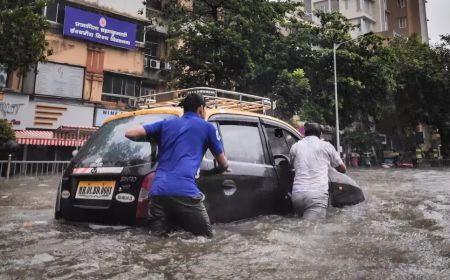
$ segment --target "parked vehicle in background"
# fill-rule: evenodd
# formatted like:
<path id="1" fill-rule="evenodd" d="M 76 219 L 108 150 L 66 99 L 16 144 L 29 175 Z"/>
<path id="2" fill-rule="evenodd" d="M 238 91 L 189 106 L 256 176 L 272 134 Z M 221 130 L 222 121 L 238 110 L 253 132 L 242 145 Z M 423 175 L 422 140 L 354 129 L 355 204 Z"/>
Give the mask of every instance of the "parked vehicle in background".
<path id="1" fill-rule="evenodd" d="M 148 141 L 144 142 L 135 142 L 125 138 L 125 130 L 133 125 L 153 123 L 161 120 L 176 118 L 182 116 L 182 109 L 177 107 L 159 107 L 159 105 L 176 105 L 185 93 L 194 91 L 202 93 L 206 98 L 207 104 L 214 109 L 208 109 L 206 119 L 218 128 L 223 143 L 231 171 L 222 173 L 215 172 L 216 163 L 211 153 L 207 152 L 201 165 L 198 176 L 198 186 L 205 195 L 205 205 L 212 222 L 225 222 L 258 216 L 264 214 L 286 214 L 291 212 L 290 195 L 294 175 L 289 158 L 290 147 L 302 137 L 297 130 L 281 120 L 251 111 L 263 112 L 270 108 L 270 100 L 255 96 L 206 88 L 195 88 L 186 90 L 166 93 L 175 97 L 158 100 L 159 96 L 152 95 L 142 101 L 144 105 L 151 108 L 122 114 L 109 119 L 105 123 L 86 143 L 65 171 L 59 187 L 54 217 L 80 221 L 103 221 L 116 223 L 135 224 L 146 220 L 148 197 L 157 164 L 157 143 Z M 357 198 L 338 206 L 358 203 L 365 199 L 359 186 L 343 186 L 338 190 L 344 195 L 358 193 Z"/>

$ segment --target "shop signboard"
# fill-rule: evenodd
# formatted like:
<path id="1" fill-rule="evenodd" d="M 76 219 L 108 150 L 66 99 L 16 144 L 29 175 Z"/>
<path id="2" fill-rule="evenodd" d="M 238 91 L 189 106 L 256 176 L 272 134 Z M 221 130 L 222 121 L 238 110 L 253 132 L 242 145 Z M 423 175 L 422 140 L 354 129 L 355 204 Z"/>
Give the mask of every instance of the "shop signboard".
<path id="1" fill-rule="evenodd" d="M 44 129 L 49 130 L 56 129 L 61 126 L 80 126 L 91 127 L 93 122 L 94 112 L 94 107 L 91 105 L 68 104 L 63 102 L 50 102 L 38 99 L 30 100 L 28 94 L 14 93 L 0 93 L 0 119 L 7 119 L 15 130 L 38 129 Z"/>
<path id="2" fill-rule="evenodd" d="M 136 24 L 95 13 L 68 6 L 65 6 L 65 13 L 63 34 L 64 35 L 99 43 L 105 44 L 128 49 L 135 49 L 136 31 Z"/>
<path id="3" fill-rule="evenodd" d="M 29 108 L 29 95 L 24 94 L 8 93 L 0 93 L 0 119 L 5 119 L 12 125 L 13 129 L 20 130 L 25 129 L 27 123 L 29 123 L 31 119 L 31 116 Z"/>
<path id="4" fill-rule="evenodd" d="M 106 119 L 108 118 L 124 112 L 124 111 L 117 110 L 111 109 L 96 108 L 95 113 L 94 126 L 101 126 Z"/>
<path id="5" fill-rule="evenodd" d="M 72 98 L 80 99 L 82 98 L 84 79 L 84 68 L 52 63 L 39 63 L 37 68 L 38 72 L 36 76 L 35 91 L 36 94 L 48 95 L 52 96 Z"/>
<path id="6" fill-rule="evenodd" d="M 82 105 L 69 104 L 62 102 L 45 102 L 37 100 L 34 100 L 29 103 L 31 108 L 34 113 L 32 123 L 29 127 L 43 129 L 55 129 L 61 126 L 83 126 L 88 127 L 92 126 L 94 111 L 94 106 L 86 104 Z"/>

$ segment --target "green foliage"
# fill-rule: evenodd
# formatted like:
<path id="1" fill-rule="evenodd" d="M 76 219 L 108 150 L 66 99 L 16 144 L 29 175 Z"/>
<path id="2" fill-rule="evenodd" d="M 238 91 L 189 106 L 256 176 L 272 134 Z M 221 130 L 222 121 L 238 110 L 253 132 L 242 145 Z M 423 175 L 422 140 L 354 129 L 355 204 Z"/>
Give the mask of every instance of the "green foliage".
<path id="1" fill-rule="evenodd" d="M 343 128 L 355 121 L 362 121 L 368 126 L 367 114 L 373 116 L 377 119 L 381 117 L 380 110 L 386 102 L 386 97 L 395 85 L 392 71 L 389 69 L 389 64 L 392 60 L 392 56 L 387 47 L 383 46 L 383 38 L 374 34 L 370 34 L 352 41 L 349 32 L 355 27 L 344 16 L 336 12 L 332 13 L 316 12 L 321 19 L 321 26 L 311 26 L 302 22 L 292 23 L 289 28 L 290 32 L 285 40 L 288 53 L 295 54 L 287 61 L 288 69 L 302 67 L 305 71 L 310 84 L 312 93 L 299 109 L 301 118 L 313 118 L 327 124 L 334 124 L 335 118 L 333 44 L 342 43 L 337 50 L 337 70 L 340 119 Z M 363 116 L 362 120 L 359 116 Z"/>
<path id="2" fill-rule="evenodd" d="M 280 71 L 274 70 L 277 59 L 277 48 L 281 48 L 282 35 L 279 31 L 279 27 L 287 21 L 287 13 L 293 13 L 298 5 L 290 1 L 276 2 L 264 0 L 231 0 L 227 1 L 213 0 L 196 0 L 192 10 L 183 7 L 176 1 L 170 1 L 165 7 L 164 14 L 169 20 L 171 43 L 181 42 L 179 47 L 171 51 L 170 58 L 176 69 L 176 87 L 186 87 L 203 85 L 227 89 L 234 89 L 264 95 L 269 93 L 271 85 L 267 87 L 261 87 L 259 81 L 270 79 L 273 83 Z"/>
<path id="3" fill-rule="evenodd" d="M 319 123 L 326 123 L 324 118 L 325 112 L 324 112 L 322 107 L 312 102 L 308 102 L 303 103 L 299 110 L 298 114 L 301 120 L 306 120 L 313 121 Z"/>
<path id="4" fill-rule="evenodd" d="M 404 132 L 415 128 L 418 122 L 423 122 L 431 124 L 436 124 L 449 117 L 448 108 L 450 100 L 448 94 L 448 72 L 443 62 L 440 57 L 438 52 L 420 41 L 420 38 L 414 37 L 407 39 L 398 37 L 390 42 L 390 49 L 395 59 L 389 64 L 394 73 L 395 85 L 394 94 L 389 97 L 391 112 L 385 112 L 385 117 L 389 116 L 393 120 L 395 124 L 394 128 Z"/>
<path id="5" fill-rule="evenodd" d="M 345 131 L 345 132 L 342 137 L 342 139 L 345 143 L 358 151 L 363 152 L 370 151 L 372 146 L 373 147 L 377 147 L 378 143 L 377 138 L 377 134 L 369 131 L 366 131 L 358 129 L 358 130 L 349 131 Z"/>
<path id="6" fill-rule="evenodd" d="M 303 69 L 299 68 L 290 73 L 286 69 L 282 71 L 277 80 L 273 88 L 274 99 L 277 101 L 277 106 L 276 111 L 277 115 L 284 119 L 288 119 L 294 115 L 305 101 L 307 100 L 311 90 L 308 78 L 305 77 L 305 73 Z"/>
<path id="7" fill-rule="evenodd" d="M 48 23 L 43 15 L 41 15 L 41 11 L 49 1 L 47 0 L 2 0 L 0 3 L 0 41 L 2 45 L 0 49 L 0 64 L 6 65 L 10 71 L 19 70 L 23 72 L 27 71 L 31 65 L 41 61 L 45 61 L 45 49 L 46 45 L 44 32 L 48 27 Z"/>
<path id="8" fill-rule="evenodd" d="M 356 27 L 337 11 L 332 13 L 316 12 L 322 24 L 318 27 L 297 19 L 301 13 L 295 1 L 239 0 L 196 0 L 192 10 L 187 9 L 172 0 L 163 12 L 169 18 L 171 43 L 180 47 L 172 51 L 170 57 L 176 69 L 176 78 L 173 82 L 174 87 L 209 86 L 242 91 L 254 94 L 273 97 L 277 102 L 276 115 L 288 120 L 296 113 L 303 120 L 313 120 L 324 124 L 335 125 L 333 45 L 339 44 L 336 54 L 339 116 L 341 128 L 348 127 L 356 121 L 362 124 L 363 131 L 375 123 L 384 133 L 400 135 L 411 132 L 419 120 L 438 126 L 441 132 L 446 125 L 450 139 L 450 94 L 450 35 L 443 36 L 441 44 L 433 48 L 420 42 L 417 38 L 394 38 L 390 42 L 376 34 L 368 34 L 353 41 L 349 33 Z M 354 134 L 357 139 L 364 138 Z"/>
<path id="9" fill-rule="evenodd" d="M 9 140 L 15 140 L 15 134 L 13 130 L 7 120 L 0 120 L 0 147 Z"/>

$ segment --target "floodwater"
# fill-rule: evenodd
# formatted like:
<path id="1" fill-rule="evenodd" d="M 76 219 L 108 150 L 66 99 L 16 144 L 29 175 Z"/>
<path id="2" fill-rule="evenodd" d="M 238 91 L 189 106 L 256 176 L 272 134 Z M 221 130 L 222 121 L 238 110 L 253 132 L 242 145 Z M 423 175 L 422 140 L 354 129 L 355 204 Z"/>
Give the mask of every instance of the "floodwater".
<path id="1" fill-rule="evenodd" d="M 178 231 L 166 239 L 149 236 L 145 228 L 140 228 L 86 224 L 69 224 L 53 220 L 53 209 L 57 180 L 33 178 L 0 182 L 0 279 L 343 279 L 450 279 L 450 170 L 380 169 L 359 169 L 349 173 L 364 189 L 367 200 L 356 206 L 330 210 L 328 219 L 320 222 L 307 222 L 294 217 L 264 216 L 238 222 L 214 225 L 215 237 L 211 240 Z"/>

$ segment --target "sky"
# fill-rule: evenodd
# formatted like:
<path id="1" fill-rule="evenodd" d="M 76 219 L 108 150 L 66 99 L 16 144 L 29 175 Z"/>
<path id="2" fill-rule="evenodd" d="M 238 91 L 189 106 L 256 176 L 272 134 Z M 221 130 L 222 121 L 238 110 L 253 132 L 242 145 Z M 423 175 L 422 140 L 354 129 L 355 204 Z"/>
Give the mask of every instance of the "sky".
<path id="1" fill-rule="evenodd" d="M 446 34 L 450 34 L 450 0 L 427 0 L 426 8 L 428 21 L 428 29 L 430 40 L 430 44 L 432 45 L 440 41 L 439 35 Z"/>

